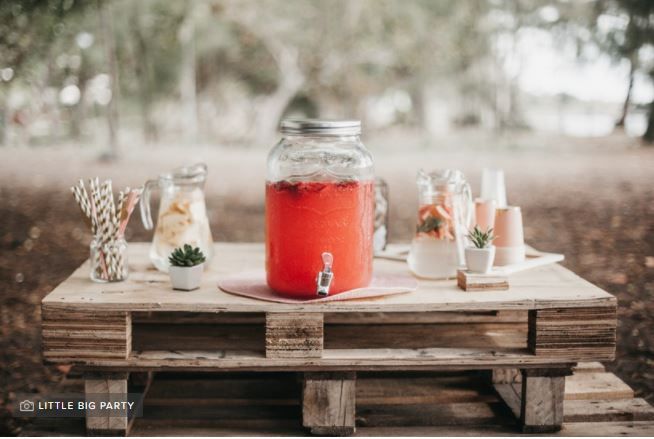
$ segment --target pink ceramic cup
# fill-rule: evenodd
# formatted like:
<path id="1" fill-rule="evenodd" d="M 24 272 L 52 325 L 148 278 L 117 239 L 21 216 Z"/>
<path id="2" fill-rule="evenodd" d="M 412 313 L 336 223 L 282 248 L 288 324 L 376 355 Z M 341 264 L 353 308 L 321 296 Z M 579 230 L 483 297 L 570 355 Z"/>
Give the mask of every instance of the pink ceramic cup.
<path id="1" fill-rule="evenodd" d="M 495 265 L 500 266 L 514 264 L 524 261 L 525 256 L 524 236 L 521 209 L 517 206 L 508 206 L 508 207 L 496 209 L 494 233 L 496 237 L 494 244 L 496 247 L 496 252 Z"/>
<path id="2" fill-rule="evenodd" d="M 495 218 L 496 210 L 496 204 L 495 200 L 488 200 L 477 198 L 475 201 L 475 224 L 483 231 L 494 227 Z"/>
<path id="3" fill-rule="evenodd" d="M 494 234 L 496 238 L 493 244 L 499 247 L 514 247 L 524 245 L 523 227 L 521 209 L 517 206 L 508 206 L 508 207 L 496 209 L 494 228 Z"/>

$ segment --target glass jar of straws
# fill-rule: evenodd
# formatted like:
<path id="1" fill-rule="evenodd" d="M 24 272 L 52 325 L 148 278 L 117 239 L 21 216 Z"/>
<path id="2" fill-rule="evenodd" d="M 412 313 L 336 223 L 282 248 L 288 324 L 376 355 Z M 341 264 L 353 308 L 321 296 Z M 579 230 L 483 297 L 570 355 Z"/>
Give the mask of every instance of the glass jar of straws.
<path id="1" fill-rule="evenodd" d="M 93 281 L 100 282 L 113 282 L 126 280 L 128 276 L 127 249 L 127 242 L 123 239 L 118 239 L 104 242 L 96 237 L 92 241 L 90 245 L 90 263 L 91 265 L 90 276 Z"/>
<path id="2" fill-rule="evenodd" d="M 71 190 L 82 214 L 84 220 L 93 235 L 93 239 L 90 245 L 90 279 L 96 282 L 114 282 L 126 280 L 128 276 L 127 251 L 127 244 L 124 238 L 126 226 L 141 194 L 141 189 L 132 189 L 128 188 L 119 192 L 117 197 L 114 196 L 111 179 L 101 183 L 97 177 L 89 180 L 89 191 L 81 179 Z"/>

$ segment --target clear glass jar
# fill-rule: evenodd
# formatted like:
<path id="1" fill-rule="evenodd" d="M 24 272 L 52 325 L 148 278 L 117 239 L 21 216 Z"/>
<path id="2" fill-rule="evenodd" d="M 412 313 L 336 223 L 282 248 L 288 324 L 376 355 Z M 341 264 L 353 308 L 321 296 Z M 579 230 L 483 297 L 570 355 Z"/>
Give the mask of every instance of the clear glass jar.
<path id="1" fill-rule="evenodd" d="M 207 167 L 204 163 L 191 166 L 178 168 L 168 173 L 160 175 L 158 179 L 146 182 L 140 201 L 141 215 L 144 226 L 148 231 L 154 227 L 152 220 L 150 205 L 150 194 L 153 189 L 160 188 L 161 196 L 158 217 L 150 252 L 150 259 L 158 270 L 167 272 L 169 265 L 168 258 L 175 248 L 182 247 L 185 243 L 200 248 L 209 262 L 213 254 L 213 244 L 209 221 L 206 210 L 204 189 L 207 173 Z"/>
<path id="2" fill-rule="evenodd" d="M 90 247 L 90 278 L 96 282 L 114 282 L 126 280 L 128 276 L 127 243 L 124 239 L 113 240 L 107 242 L 103 242 L 97 237 L 92 240 Z"/>
<path id="3" fill-rule="evenodd" d="M 373 159 L 360 140 L 361 125 L 359 121 L 345 120 L 284 120 L 281 125 L 282 140 L 269 153 L 266 189 L 266 268 L 268 286 L 281 295 L 303 298 L 314 298 L 318 295 L 330 295 L 369 285 L 372 275 L 374 212 L 375 196 Z"/>
<path id="4" fill-rule="evenodd" d="M 465 265 L 464 249 L 466 236 L 471 223 L 473 207 L 470 187 L 461 171 L 445 169 L 427 173 L 420 169 L 417 178 L 419 205 L 416 233 L 412 241 L 408 259 L 409 268 L 418 277 L 433 279 L 451 278 L 456 276 L 457 268 Z"/>

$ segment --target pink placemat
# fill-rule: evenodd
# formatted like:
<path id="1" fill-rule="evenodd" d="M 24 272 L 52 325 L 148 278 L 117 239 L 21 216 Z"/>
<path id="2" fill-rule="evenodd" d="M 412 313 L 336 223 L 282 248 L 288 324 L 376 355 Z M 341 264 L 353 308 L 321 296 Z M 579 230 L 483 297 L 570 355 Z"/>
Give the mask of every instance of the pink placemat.
<path id="1" fill-rule="evenodd" d="M 417 280 L 408 274 L 398 274 L 376 273 L 368 287 L 351 290 L 336 295 L 306 300 L 289 298 L 279 296 L 267 286 L 265 272 L 261 270 L 237 273 L 224 278 L 218 283 L 219 288 L 228 293 L 266 301 L 291 304 L 302 303 L 317 303 L 372 298 L 406 293 L 415 291 L 417 287 Z"/>

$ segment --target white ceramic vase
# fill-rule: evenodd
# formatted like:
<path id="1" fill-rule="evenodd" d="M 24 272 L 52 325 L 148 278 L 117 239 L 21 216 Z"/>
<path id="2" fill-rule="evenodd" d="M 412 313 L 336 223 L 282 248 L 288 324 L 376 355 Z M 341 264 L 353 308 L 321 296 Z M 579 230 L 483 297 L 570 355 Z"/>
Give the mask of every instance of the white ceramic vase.
<path id="1" fill-rule="evenodd" d="M 465 252 L 466 262 L 468 271 L 474 273 L 482 273 L 484 274 L 489 273 L 492 267 L 495 256 L 495 246 L 492 245 L 486 248 L 466 247 Z"/>
<path id="2" fill-rule="evenodd" d="M 194 290 L 200 287 L 204 264 L 201 264 L 190 267 L 169 266 L 169 273 L 173 289 L 188 291 Z"/>

